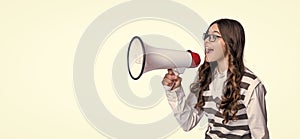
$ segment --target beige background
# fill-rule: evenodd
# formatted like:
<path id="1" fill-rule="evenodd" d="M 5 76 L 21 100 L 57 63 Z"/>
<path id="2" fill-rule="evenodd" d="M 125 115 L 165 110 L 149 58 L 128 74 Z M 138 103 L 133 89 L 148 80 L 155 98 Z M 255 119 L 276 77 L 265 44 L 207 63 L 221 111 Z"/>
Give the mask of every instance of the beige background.
<path id="1" fill-rule="evenodd" d="M 106 138 L 96 131 L 85 119 L 79 109 L 73 89 L 72 68 L 76 49 L 81 36 L 90 23 L 98 16 L 106 10 L 125 1 L 120 0 L 106 1 L 102 0 L 74 1 L 66 0 L 62 1 L 56 0 L 48 1 L 29 0 L 25 1 L 0 1 L 0 129 L 0 138 L 7 139 L 37 139 L 70 138 L 79 139 L 84 138 L 93 139 Z M 268 90 L 267 96 L 268 122 L 271 137 L 275 139 L 287 138 L 296 138 L 299 131 L 298 110 L 300 85 L 298 84 L 299 60 L 298 56 L 299 44 L 299 3 L 295 0 L 288 0 L 281 2 L 277 0 L 243 1 L 234 0 L 224 1 L 214 1 L 176 0 L 176 2 L 183 4 L 199 14 L 203 19 L 209 23 L 219 18 L 225 17 L 239 20 L 245 28 L 247 40 L 245 54 L 246 64 L 261 78 Z M 202 131 L 196 129 L 186 133 L 179 130 L 167 138 L 179 138 L 203 138 Z M 167 104 L 161 104 L 167 108 Z M 119 105 L 116 101 L 115 106 Z"/>

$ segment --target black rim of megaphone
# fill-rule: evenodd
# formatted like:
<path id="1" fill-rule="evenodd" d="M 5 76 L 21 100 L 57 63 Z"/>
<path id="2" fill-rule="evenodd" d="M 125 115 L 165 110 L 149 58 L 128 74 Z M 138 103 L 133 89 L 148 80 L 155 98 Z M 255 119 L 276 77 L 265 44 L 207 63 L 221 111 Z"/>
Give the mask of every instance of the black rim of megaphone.
<path id="1" fill-rule="evenodd" d="M 144 44 L 141 38 L 137 36 L 134 36 L 131 40 L 128 47 L 127 56 L 127 65 L 128 71 L 132 79 L 137 80 L 142 76 L 144 69 L 146 60 L 145 49 Z M 133 76 L 130 69 L 129 60 L 129 54 L 132 42 L 136 39 L 138 39 L 140 42 L 142 46 L 143 54 L 143 61 L 141 70 L 140 74 L 136 77 Z"/>

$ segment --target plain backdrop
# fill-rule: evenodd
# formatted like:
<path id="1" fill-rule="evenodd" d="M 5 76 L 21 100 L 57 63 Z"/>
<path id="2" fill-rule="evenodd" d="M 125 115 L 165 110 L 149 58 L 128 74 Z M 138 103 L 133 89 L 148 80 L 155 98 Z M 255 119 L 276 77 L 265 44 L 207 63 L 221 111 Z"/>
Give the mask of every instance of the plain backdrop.
<path id="1" fill-rule="evenodd" d="M 0 5 L 0 138 L 7 139 L 61 139 L 65 138 L 82 139 L 82 138 L 91 139 L 107 138 L 89 124 L 81 112 L 76 99 L 73 87 L 73 65 L 75 52 L 82 35 L 89 25 L 102 13 L 111 8 L 127 0 L 113 0 L 109 1 L 99 0 L 49 0 L 5 1 L 1 0 Z M 299 130 L 299 92 L 300 88 L 299 81 L 299 37 L 300 31 L 299 26 L 300 22 L 299 15 L 299 2 L 295 0 L 253 0 L 245 1 L 233 0 L 221 1 L 217 0 L 213 1 L 204 0 L 199 1 L 193 0 L 175 0 L 179 3 L 189 8 L 198 14 L 208 23 L 220 18 L 232 18 L 241 22 L 245 29 L 246 35 L 245 62 L 248 67 L 260 77 L 266 87 L 268 92 L 266 96 L 268 115 L 268 124 L 271 138 L 275 139 L 290 138 L 297 138 Z M 203 130 L 196 129 L 189 132 L 178 130 L 167 137 L 172 139 L 179 138 L 203 138 Z M 112 101 L 117 107 L 119 103 Z M 157 116 L 154 112 L 152 116 Z M 165 103 L 166 108 L 170 111 Z"/>

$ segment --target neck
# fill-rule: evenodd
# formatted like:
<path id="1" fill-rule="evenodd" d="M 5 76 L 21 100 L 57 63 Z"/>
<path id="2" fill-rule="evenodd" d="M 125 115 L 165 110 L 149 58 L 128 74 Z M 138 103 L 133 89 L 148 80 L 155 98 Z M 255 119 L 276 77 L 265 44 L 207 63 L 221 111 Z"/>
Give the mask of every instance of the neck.
<path id="1" fill-rule="evenodd" d="M 228 70 L 228 56 L 224 57 L 224 58 L 217 61 L 218 66 L 217 67 L 219 73 L 221 73 L 227 70 Z"/>

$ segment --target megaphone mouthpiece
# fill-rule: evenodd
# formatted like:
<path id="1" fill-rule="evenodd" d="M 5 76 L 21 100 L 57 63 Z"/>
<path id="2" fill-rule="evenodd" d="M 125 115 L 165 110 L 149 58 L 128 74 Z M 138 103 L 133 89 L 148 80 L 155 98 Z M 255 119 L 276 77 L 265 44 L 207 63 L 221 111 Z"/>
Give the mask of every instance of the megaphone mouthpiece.
<path id="1" fill-rule="evenodd" d="M 200 64 L 201 60 L 199 54 L 196 53 L 191 51 L 192 50 L 186 50 L 191 54 L 192 58 L 192 61 L 191 68 L 195 68 L 196 67 Z"/>

